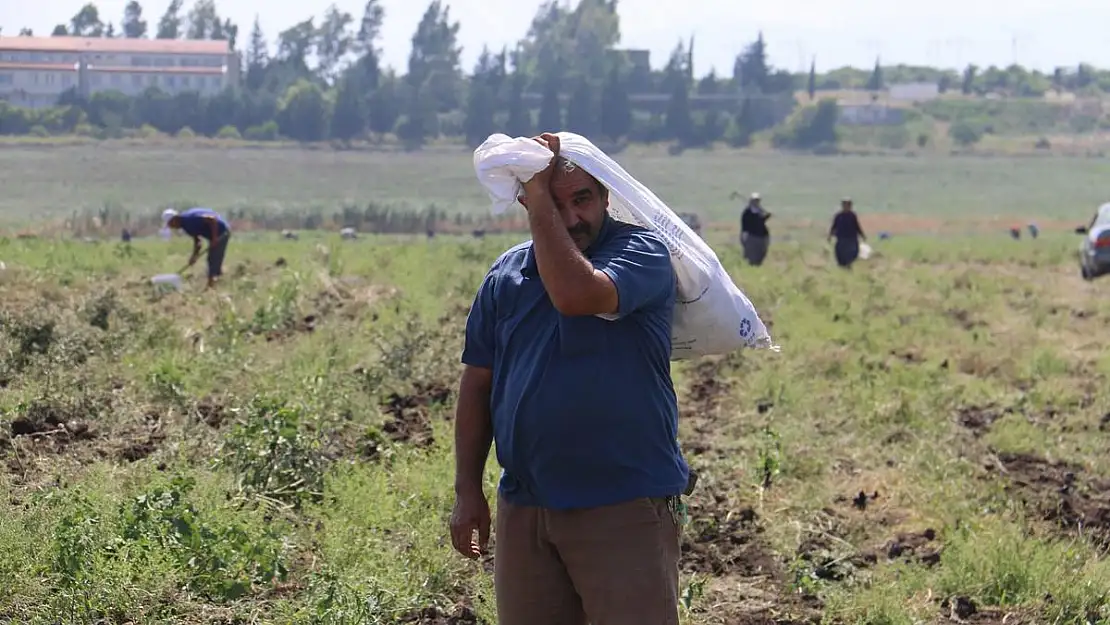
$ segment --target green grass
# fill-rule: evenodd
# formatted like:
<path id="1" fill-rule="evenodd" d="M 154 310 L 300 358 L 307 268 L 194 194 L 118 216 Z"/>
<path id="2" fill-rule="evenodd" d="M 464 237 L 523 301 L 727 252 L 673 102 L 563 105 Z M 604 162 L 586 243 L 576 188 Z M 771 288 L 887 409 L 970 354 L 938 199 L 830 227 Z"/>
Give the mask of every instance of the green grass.
<path id="1" fill-rule="evenodd" d="M 153 218 L 167 202 L 193 202 L 223 210 L 238 208 L 299 211 L 321 208 L 331 212 L 347 201 L 363 206 L 372 201 L 420 211 L 434 205 L 441 211 L 487 214 L 489 201 L 474 178 L 470 151 L 460 147 L 440 147 L 415 153 L 354 151 L 117 145 L 106 141 L 95 145 L 59 147 L 10 147 L 0 150 L 0 167 L 7 181 L 0 202 L 0 221 L 15 224 L 109 207 Z M 1065 157 L 889 156 L 814 157 L 770 152 L 689 151 L 680 157 L 667 156 L 662 149 L 636 146 L 616 158 L 631 172 L 678 211 L 696 211 L 711 220 L 734 221 L 742 204 L 728 198 L 731 192 L 761 191 L 768 207 L 783 218 L 824 220 L 845 194 L 854 197 L 861 212 L 914 216 L 930 220 L 981 220 L 995 217 L 1082 221 L 1106 198 L 1100 186 L 1110 171 L 1105 159 Z"/>
<path id="2" fill-rule="evenodd" d="M 184 263 L 188 243 L 143 242 L 132 247 L 45 240 L 1 240 L 0 370 L 0 619 L 31 623 L 156 622 L 395 623 L 433 607 L 449 615 L 469 608 L 485 623 L 495 623 L 490 573 L 452 553 L 445 526 L 452 501 L 451 421 L 463 325 L 470 299 L 489 263 L 515 239 L 358 240 L 312 234 L 295 243 L 268 236 L 243 237 L 229 249 L 227 281 L 217 293 L 203 293 L 198 275 L 183 293 L 156 293 L 147 278 Z M 1109 406 L 1105 284 L 1081 282 L 1073 262 L 1074 239 L 1050 235 L 1037 240 L 897 238 L 876 244 L 877 256 L 844 273 L 815 239 L 775 243 L 766 267 L 745 268 L 735 245 L 717 244 L 721 259 L 770 323 L 781 354 L 751 351 L 674 365 L 685 454 L 703 476 L 692 503 L 683 578 L 685 623 L 737 623 L 760 618 L 833 623 L 943 622 L 954 605 L 974 605 L 982 622 L 1110 623 L 1110 564 L 1103 552 L 1109 491 L 1098 484 L 1110 477 L 1106 412 Z M 1066 472 L 1076 476 L 1066 502 L 1085 519 L 1056 520 Z M 491 458 L 486 485 L 492 495 L 497 470 Z"/>

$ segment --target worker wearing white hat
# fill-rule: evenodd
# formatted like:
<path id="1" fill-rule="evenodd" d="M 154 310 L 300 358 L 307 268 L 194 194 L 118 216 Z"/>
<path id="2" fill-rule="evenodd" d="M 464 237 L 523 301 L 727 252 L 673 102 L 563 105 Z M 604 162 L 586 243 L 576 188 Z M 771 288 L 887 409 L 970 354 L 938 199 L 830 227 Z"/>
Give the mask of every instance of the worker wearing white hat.
<path id="1" fill-rule="evenodd" d="M 766 222 L 772 215 L 761 206 L 761 198 L 759 192 L 753 192 L 750 197 L 749 202 L 742 212 L 741 219 L 741 242 L 746 260 L 753 266 L 761 265 L 769 250 L 770 237 Z"/>
<path id="2" fill-rule="evenodd" d="M 180 213 L 172 208 L 165 209 L 162 214 L 162 220 L 165 228 L 182 230 L 194 238 L 194 248 L 186 267 L 190 267 L 198 260 L 201 250 L 201 238 L 209 240 L 207 252 L 208 276 L 207 286 L 211 289 L 222 274 L 222 266 L 231 232 L 230 226 L 223 216 L 210 209 L 197 207 Z"/>

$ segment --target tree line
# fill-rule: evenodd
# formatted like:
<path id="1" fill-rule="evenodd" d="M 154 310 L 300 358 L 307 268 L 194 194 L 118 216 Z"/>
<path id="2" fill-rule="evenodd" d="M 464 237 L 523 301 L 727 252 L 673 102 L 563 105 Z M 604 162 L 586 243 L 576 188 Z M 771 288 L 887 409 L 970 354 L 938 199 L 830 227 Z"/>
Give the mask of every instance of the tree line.
<path id="1" fill-rule="evenodd" d="M 775 144 L 809 147 L 835 141 L 836 105 L 818 101 L 822 91 L 848 89 L 878 91 L 895 82 L 935 82 L 941 91 L 958 90 L 968 94 L 998 93 L 1014 97 L 1042 95 L 1048 91 L 1110 91 L 1110 74 L 1085 65 L 1059 69 L 1050 75 L 1016 66 L 1005 68 L 968 66 L 962 73 L 925 67 L 875 65 L 870 71 L 845 67 L 818 74 L 815 60 L 806 74 L 773 67 L 768 60 L 768 45 L 762 34 L 743 48 L 728 74 L 694 77 L 695 40 L 679 40 L 663 69 L 648 68 L 630 52 L 617 49 L 621 28 L 615 0 L 581 0 L 573 9 L 553 0 L 540 5 L 525 36 L 510 49 L 483 50 L 468 73 L 460 65 L 459 23 L 442 0 L 431 1 L 412 37 L 412 46 L 404 74 L 382 64 L 379 43 L 385 12 L 380 0 L 368 0 L 359 19 L 332 4 L 319 19 L 313 16 L 278 33 L 274 47 L 256 19 L 244 42 L 238 25 L 220 16 L 214 0 L 197 0 L 187 12 L 183 0 L 173 0 L 156 22 L 148 21 L 138 0 L 128 2 L 118 28 L 91 3 L 81 8 L 68 23 L 55 26 L 52 36 L 227 40 L 234 51 L 241 49 L 242 81 L 221 93 L 206 97 L 194 92 L 168 93 L 154 86 L 134 98 L 115 91 L 98 91 L 86 99 L 73 90 L 63 94 L 55 108 L 28 111 L 0 102 L 0 134 L 83 134 L 107 138 L 152 133 L 189 134 L 258 140 L 332 141 L 398 140 L 413 148 L 441 138 L 464 139 L 471 145 L 496 131 L 518 136 L 561 127 L 610 143 L 668 141 L 685 148 L 725 141 L 739 148 L 749 144 L 754 133 L 776 127 Z M 811 104 L 798 105 L 798 91 L 806 91 Z"/>

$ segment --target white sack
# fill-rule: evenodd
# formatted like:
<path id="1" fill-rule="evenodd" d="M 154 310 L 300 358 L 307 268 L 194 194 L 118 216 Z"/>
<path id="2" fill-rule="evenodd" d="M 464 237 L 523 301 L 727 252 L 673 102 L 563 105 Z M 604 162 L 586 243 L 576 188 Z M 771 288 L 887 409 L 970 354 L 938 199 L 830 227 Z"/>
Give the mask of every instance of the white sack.
<path id="1" fill-rule="evenodd" d="M 560 132 L 560 154 L 588 172 L 609 189 L 609 214 L 619 220 L 652 229 L 668 246 L 676 274 L 678 289 L 672 332 L 672 361 L 731 352 L 742 347 L 766 348 L 778 351 L 753 305 L 734 283 L 710 247 L 699 237 L 661 200 L 587 139 L 575 133 Z M 504 213 L 524 190 L 521 181 L 529 180 L 550 163 L 553 153 L 530 138 L 512 138 L 499 133 L 490 136 L 474 153 L 473 160 L 477 177 L 490 195 L 494 215 Z"/>
<path id="2" fill-rule="evenodd" d="M 151 280 L 152 284 L 156 286 L 166 285 L 175 290 L 181 290 L 183 286 L 182 279 L 179 274 L 159 274 L 152 277 Z"/>

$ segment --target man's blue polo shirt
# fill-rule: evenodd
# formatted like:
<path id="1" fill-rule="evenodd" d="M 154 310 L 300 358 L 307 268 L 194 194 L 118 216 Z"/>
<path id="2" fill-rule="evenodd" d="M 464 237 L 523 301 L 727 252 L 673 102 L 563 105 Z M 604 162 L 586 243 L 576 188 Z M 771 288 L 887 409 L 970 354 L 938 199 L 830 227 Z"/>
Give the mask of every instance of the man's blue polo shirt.
<path id="1" fill-rule="evenodd" d="M 491 409 L 497 458 L 503 469 L 499 492 L 512 504 L 560 509 L 584 508 L 609 505 L 643 497 L 662 497 L 680 494 L 686 486 L 689 471 L 677 444 L 677 401 L 670 374 L 671 334 L 676 281 L 666 245 L 649 230 L 607 218 L 595 243 L 585 252 L 592 265 L 612 278 L 620 295 L 618 319 L 611 321 L 592 316 L 567 317 L 556 312 L 539 276 L 531 240 L 507 251 L 495 261 L 479 289 L 468 318 L 462 363 L 493 370 Z"/>
<path id="2" fill-rule="evenodd" d="M 230 227 L 222 215 L 210 209 L 199 207 L 186 210 L 180 214 L 182 230 L 191 236 L 211 239 L 211 225 L 206 217 L 211 217 L 217 220 L 217 235 L 221 236 L 229 231 Z"/>

